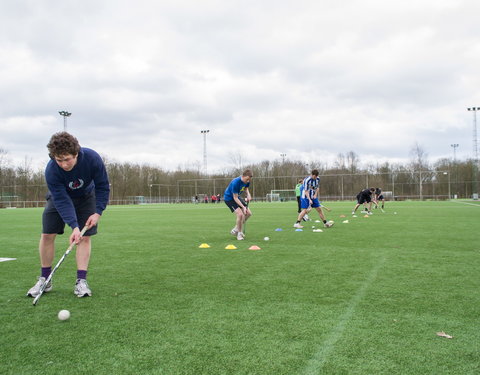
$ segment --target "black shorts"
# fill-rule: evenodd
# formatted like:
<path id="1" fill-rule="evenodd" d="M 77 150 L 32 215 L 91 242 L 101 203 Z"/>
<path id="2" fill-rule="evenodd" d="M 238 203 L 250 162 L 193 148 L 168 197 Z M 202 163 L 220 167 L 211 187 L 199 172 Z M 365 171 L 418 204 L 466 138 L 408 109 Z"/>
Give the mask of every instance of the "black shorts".
<path id="1" fill-rule="evenodd" d="M 228 201 L 224 201 L 225 203 L 230 209 L 232 213 L 238 208 L 240 208 L 240 207 L 236 202 L 235 200 L 232 200 Z M 238 197 L 241 202 L 244 206 L 248 206 L 247 205 L 243 198 L 239 197 Z"/>
<path id="2" fill-rule="evenodd" d="M 357 196 L 357 200 L 358 204 L 369 203 L 371 202 L 371 197 L 370 195 L 366 195 L 358 194 Z"/>
<path id="3" fill-rule="evenodd" d="M 53 199 L 49 193 L 46 198 L 46 205 L 42 217 L 42 227 L 43 225 L 42 234 L 63 234 L 64 232 L 65 224 L 54 204 Z M 84 227 L 86 222 L 90 216 L 96 212 L 96 202 L 95 193 L 93 192 L 79 198 L 72 198 L 72 200 L 75 210 L 80 230 Z M 91 236 L 97 234 L 97 225 L 87 230 L 84 236 Z"/>
<path id="4" fill-rule="evenodd" d="M 378 196 L 377 200 L 384 200 L 384 198 L 383 194 L 379 196 Z"/>

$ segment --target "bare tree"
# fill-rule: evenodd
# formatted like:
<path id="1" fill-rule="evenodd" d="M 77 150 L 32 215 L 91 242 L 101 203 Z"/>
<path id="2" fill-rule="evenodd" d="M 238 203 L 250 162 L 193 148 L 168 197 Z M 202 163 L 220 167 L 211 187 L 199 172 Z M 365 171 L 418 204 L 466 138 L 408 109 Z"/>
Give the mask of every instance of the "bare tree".
<path id="1" fill-rule="evenodd" d="M 346 170 L 345 157 L 345 156 L 343 153 L 339 153 L 338 152 L 337 157 L 334 163 L 334 167 L 339 171 L 342 171 Z"/>
<path id="2" fill-rule="evenodd" d="M 8 166 L 9 162 L 7 158 L 8 152 L 8 151 L 2 148 L 0 148 L 0 177 L 3 169 L 4 170 Z"/>
<path id="3" fill-rule="evenodd" d="M 234 169 L 237 173 L 242 170 L 245 163 L 245 158 L 244 156 L 241 152 L 237 150 L 237 151 L 229 153 L 229 158 L 232 163 L 234 167 Z"/>
<path id="4" fill-rule="evenodd" d="M 413 171 L 417 171 L 426 170 L 429 170 L 428 155 L 421 145 L 419 145 L 417 141 L 411 148 L 410 151 L 410 165 Z"/>
<path id="5" fill-rule="evenodd" d="M 350 173 L 352 173 L 352 174 L 357 172 L 359 168 L 359 164 L 360 160 L 358 154 L 357 154 L 353 151 L 349 151 L 346 155 L 346 161 L 347 167 Z"/>

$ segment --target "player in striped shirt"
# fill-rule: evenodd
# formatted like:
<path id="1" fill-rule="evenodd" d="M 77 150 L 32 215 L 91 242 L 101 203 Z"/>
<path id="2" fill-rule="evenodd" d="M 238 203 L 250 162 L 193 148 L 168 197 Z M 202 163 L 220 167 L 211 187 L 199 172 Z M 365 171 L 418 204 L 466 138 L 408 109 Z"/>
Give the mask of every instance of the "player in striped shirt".
<path id="1" fill-rule="evenodd" d="M 295 228 L 304 228 L 300 223 L 305 215 L 306 215 L 310 207 L 316 209 L 319 214 L 320 218 L 324 224 L 324 227 L 329 227 L 333 226 L 334 222 L 332 221 L 327 221 L 320 204 L 319 199 L 318 201 L 319 185 L 320 179 L 318 170 L 314 169 L 311 173 L 311 175 L 306 177 L 303 181 L 301 188 L 301 206 L 302 210 L 298 216 L 296 223 L 294 225 Z"/>

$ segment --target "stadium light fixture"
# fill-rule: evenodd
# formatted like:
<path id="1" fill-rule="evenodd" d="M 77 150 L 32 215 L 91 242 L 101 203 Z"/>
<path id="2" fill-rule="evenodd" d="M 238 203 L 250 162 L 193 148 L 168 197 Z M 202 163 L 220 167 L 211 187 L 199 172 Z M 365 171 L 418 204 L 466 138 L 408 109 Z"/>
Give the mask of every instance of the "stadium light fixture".
<path id="1" fill-rule="evenodd" d="M 73 114 L 67 111 L 59 111 L 59 113 L 62 117 L 63 115 L 64 121 L 64 131 L 67 131 L 67 117 L 71 116 Z"/>

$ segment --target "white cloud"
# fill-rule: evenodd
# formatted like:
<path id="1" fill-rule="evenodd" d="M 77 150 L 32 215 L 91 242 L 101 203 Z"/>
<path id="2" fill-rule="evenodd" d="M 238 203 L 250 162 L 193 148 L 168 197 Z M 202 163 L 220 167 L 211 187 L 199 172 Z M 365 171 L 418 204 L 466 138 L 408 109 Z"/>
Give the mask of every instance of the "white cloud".
<path id="1" fill-rule="evenodd" d="M 58 110 L 69 110 L 68 128 L 83 144 L 120 161 L 146 162 L 168 168 L 203 162 L 203 140 L 200 130 L 210 129 L 207 141 L 209 170 L 221 169 L 231 163 L 229 154 L 241 152 L 250 163 L 278 157 L 286 152 L 288 158 L 333 160 L 336 154 L 353 150 L 364 160 L 397 160 L 407 158 L 411 145 L 418 141 L 432 158 L 452 157 L 450 143 L 460 143 L 457 158 L 471 156 L 472 117 L 465 107 L 480 104 L 478 67 L 480 62 L 480 42 L 477 17 L 480 4 L 474 0 L 408 1 L 393 4 L 378 0 L 333 2 L 329 1 L 147 1 L 56 1 L 4 2 L 0 6 L 0 100 L 0 148 L 8 149 L 11 159 L 22 161 L 27 154 L 40 164 L 47 159 L 45 145 L 50 135 L 64 126 Z"/>

